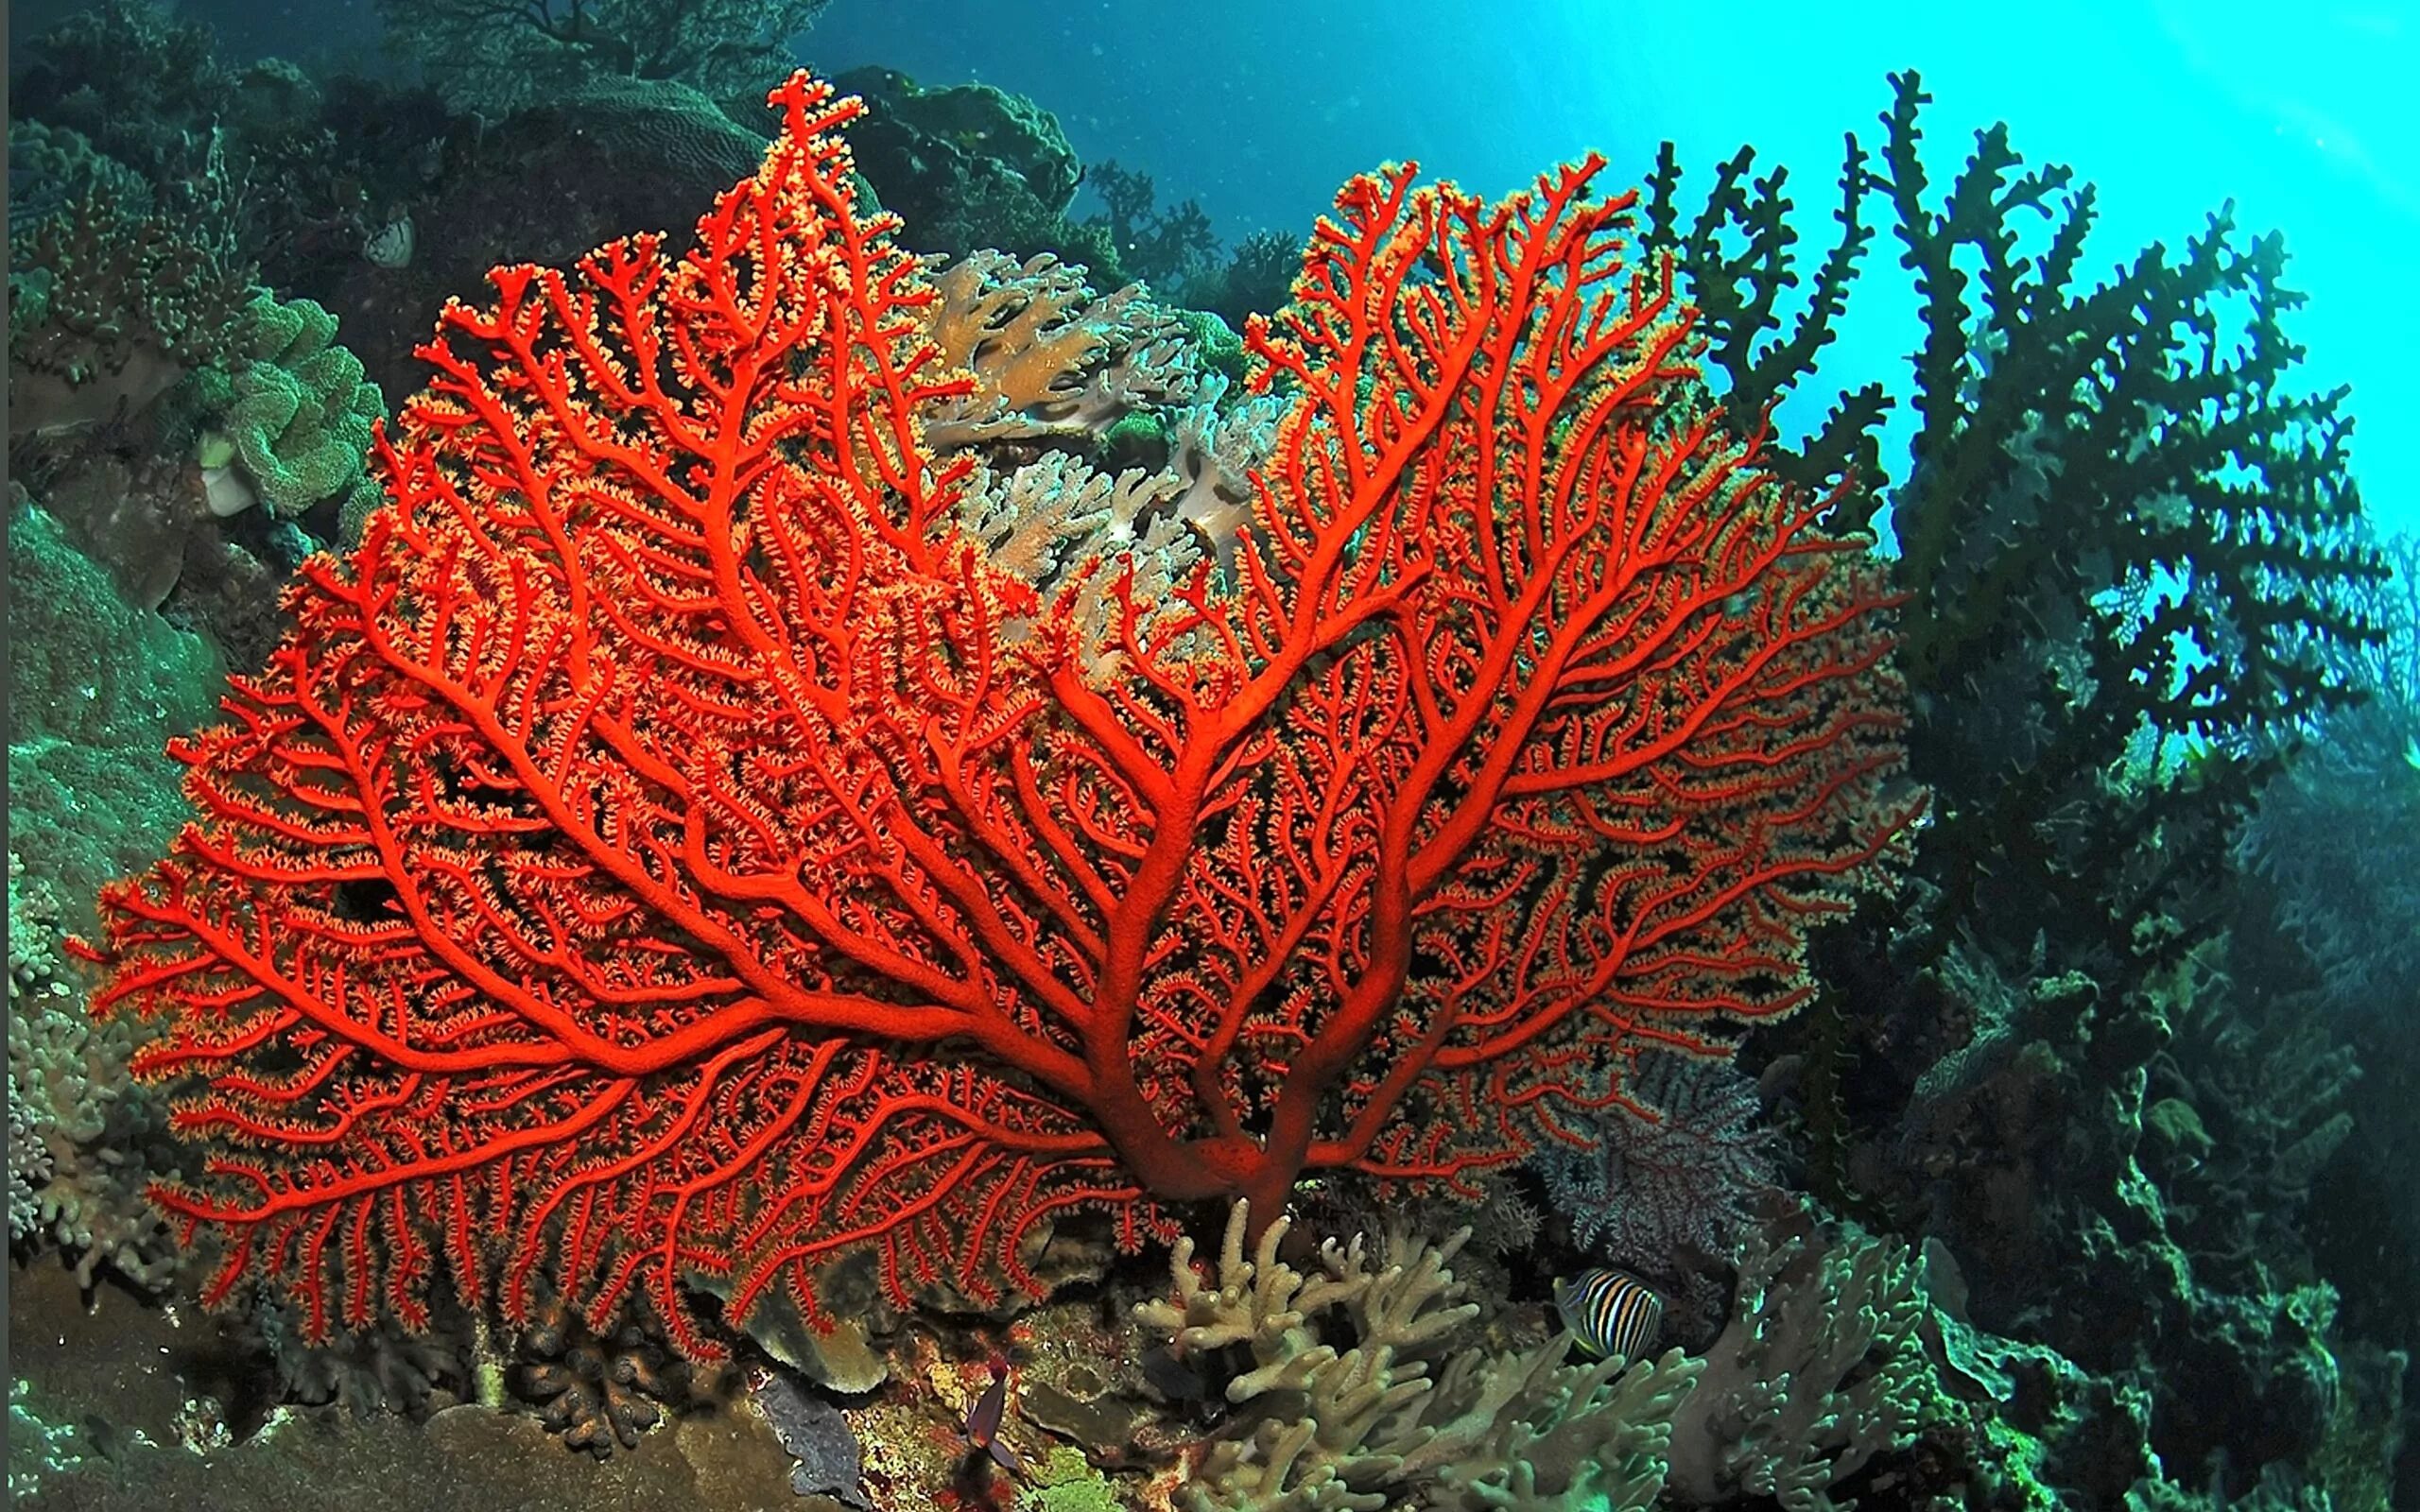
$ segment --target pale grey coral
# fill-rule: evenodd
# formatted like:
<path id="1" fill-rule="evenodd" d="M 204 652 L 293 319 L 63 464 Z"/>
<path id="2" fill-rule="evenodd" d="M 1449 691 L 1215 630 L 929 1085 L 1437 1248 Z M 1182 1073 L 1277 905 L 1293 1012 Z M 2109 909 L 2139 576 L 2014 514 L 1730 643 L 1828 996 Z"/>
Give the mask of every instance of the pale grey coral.
<path id="1" fill-rule="evenodd" d="M 961 520 L 996 564 L 1039 590 L 1041 610 L 1046 614 L 1063 595 L 1072 595 L 1072 618 L 1088 678 L 1098 683 L 1115 679 L 1124 654 L 1120 641 L 1120 593 L 1132 596 L 1148 623 L 1203 558 L 1201 541 L 1167 506 L 1183 488 L 1174 474 L 1130 468 L 1113 477 L 1068 453 L 1054 452 L 1006 473 L 978 467 L 961 509 Z M 1006 627 L 1010 640 L 1021 639 L 1031 627 L 1013 623 Z"/>
<path id="2" fill-rule="evenodd" d="M 1237 543 L 1251 523 L 1255 489 L 1253 477 L 1275 450 L 1278 426 L 1294 403 L 1289 396 L 1262 393 L 1227 407 L 1207 401 L 1187 406 L 1175 416 L 1170 426 L 1169 471 L 1183 480 L 1183 492 L 1176 498 L 1175 512 L 1206 539 L 1224 562 L 1231 562 Z"/>
<path id="3" fill-rule="evenodd" d="M 1804 1210 L 1752 1236 L 1745 1246 L 1733 1318 L 1707 1353 L 1700 1389 L 1681 1406 L 1673 1430 L 1670 1479 L 1676 1492 L 1686 1501 L 1712 1504 L 1742 1495 L 1774 1498 L 1787 1512 L 1844 1512 L 1856 1503 L 1833 1498 L 1830 1489 L 1879 1453 L 1911 1445 L 1938 1384 L 1919 1330 L 1929 1313 L 1919 1272 L 1906 1245 L 1849 1231 L 1827 1236 Z"/>
<path id="4" fill-rule="evenodd" d="M 1239 1418 L 1212 1441 L 1184 1490 L 1198 1512 L 1362 1512 L 1415 1504 L 1438 1508 L 1648 1507 L 1662 1486 L 1673 1416 L 1693 1386 L 1701 1366 L 1675 1350 L 1655 1361 L 1566 1364 L 1567 1333 L 1529 1348 L 1492 1351 L 1476 1347 L 1468 1329 L 1479 1313 L 1450 1268 L 1468 1230 L 1439 1245 L 1395 1230 L 1376 1257 L 1360 1241 L 1323 1244 L 1316 1269 L 1301 1272 L 1278 1257 L 1288 1221 L 1274 1219 L 1247 1250 L 1248 1209 L 1240 1202 L 1232 1211 L 1215 1277 L 1195 1270 L 1191 1241 L 1180 1241 L 1173 1260 L 1174 1296 L 1138 1308 L 1138 1316 L 1189 1359 L 1232 1352 L 1239 1367 L 1223 1388 Z"/>
<path id="5" fill-rule="evenodd" d="M 50 1179 L 53 1170 L 45 1137 L 47 1129 L 37 1111 L 11 1098 L 9 1108 L 9 1187 L 11 1245 L 18 1244 L 40 1232 L 41 1211 L 36 1189 Z"/>
<path id="6" fill-rule="evenodd" d="M 80 992 L 61 973 L 61 927 L 56 896 L 9 854 L 9 922 L 10 967 L 8 1050 L 11 1116 L 11 1230 L 14 1243 L 55 1242 L 70 1259 L 79 1284 L 90 1287 L 103 1264 L 147 1289 L 165 1286 L 175 1267 L 176 1250 L 170 1231 L 143 1198 L 150 1176 L 143 1153 L 158 1127 L 157 1108 L 129 1074 L 129 1060 L 147 1031 L 127 1018 L 97 1024 L 88 1014 Z"/>

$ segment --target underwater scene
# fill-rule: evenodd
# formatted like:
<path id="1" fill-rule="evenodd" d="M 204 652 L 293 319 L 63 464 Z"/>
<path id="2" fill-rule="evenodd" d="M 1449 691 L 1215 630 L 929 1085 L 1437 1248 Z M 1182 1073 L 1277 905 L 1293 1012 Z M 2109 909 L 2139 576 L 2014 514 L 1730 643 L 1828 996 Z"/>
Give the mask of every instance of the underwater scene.
<path id="1" fill-rule="evenodd" d="M 2031 7 L 882 0 L 43 0 L 9 18 L 8 1499 L 26 1509 L 760 1512 L 2420 1512 L 2420 477 L 2416 21 L 2392 8 Z"/>

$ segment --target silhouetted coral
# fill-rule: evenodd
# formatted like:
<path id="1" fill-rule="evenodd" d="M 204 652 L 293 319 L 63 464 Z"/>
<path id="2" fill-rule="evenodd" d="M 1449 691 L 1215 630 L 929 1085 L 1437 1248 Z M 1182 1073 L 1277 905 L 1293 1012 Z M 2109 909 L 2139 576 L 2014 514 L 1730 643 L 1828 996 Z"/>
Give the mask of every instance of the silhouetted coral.
<path id="1" fill-rule="evenodd" d="M 504 7 L 474 0 L 380 0 L 389 47 L 418 64 L 457 109 L 495 118 L 610 78 L 679 82 L 724 103 L 748 106 L 752 94 L 794 67 L 788 50 L 791 38 L 807 29 L 828 0 L 539 0 Z"/>

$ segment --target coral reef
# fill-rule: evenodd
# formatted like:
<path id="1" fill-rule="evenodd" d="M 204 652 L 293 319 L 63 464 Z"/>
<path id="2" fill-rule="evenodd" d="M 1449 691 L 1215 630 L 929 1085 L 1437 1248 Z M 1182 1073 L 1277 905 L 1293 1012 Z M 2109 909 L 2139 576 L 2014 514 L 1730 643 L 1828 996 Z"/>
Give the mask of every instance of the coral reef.
<path id="1" fill-rule="evenodd" d="M 2395 1258 L 2420 1248 L 2420 550 L 2359 520 L 2340 397 L 2304 387 L 2276 238 L 2224 216 L 2082 277 L 2097 201 L 2065 168 L 2027 165 L 1999 128 L 1944 182 L 1912 74 L 1873 136 L 1850 142 L 1811 249 L 1787 180 L 1748 148 L 1688 203 L 1668 144 L 1631 225 L 1581 180 L 1494 206 L 1388 171 L 1351 186 L 1305 262 L 1302 236 L 1259 231 L 1226 249 L 1167 162 L 1084 163 L 1045 102 L 854 72 L 854 175 L 805 85 L 769 160 L 757 103 L 817 0 L 389 5 L 396 57 L 355 75 L 220 58 L 207 29 L 142 0 L 99 0 L 33 41 L 11 81 L 11 1494 L 30 1506 L 2113 1507 L 2134 1512 L 2420 1505 L 2419 1307 Z M 164 1026 L 89 1010 L 70 936 L 107 877 L 149 867 L 188 813 L 161 744 L 211 719 L 225 668 L 236 721 L 189 747 L 206 819 L 115 925 L 124 970 L 196 973 Z M 1844 391 L 1811 434 L 1742 451 L 1863 299 L 1875 235 L 1918 282 L 1913 389 Z M 1553 1337 L 1552 1282 L 1618 1262 L 1665 1297 L 1659 1359 L 1575 1360 Z M 1908 604 L 1912 776 L 1934 789 L 1910 882 L 1870 894 L 1825 868 L 1855 866 L 1912 812 L 1877 611 L 1895 571 Z M 175 1305 L 179 1234 L 143 1199 L 164 1180 L 221 1266 L 216 1317 Z M 1702 692 L 1830 613 L 1773 663 L 1844 723 Z M 455 307 L 365 485 L 375 380 L 403 394 L 435 310 L 509 267 L 486 308 Z M 1721 838 L 1806 868 L 1773 893 L 1728 896 Z M 1634 785 L 1571 771 L 1712 725 Z M 1141 1242 L 1211 1211 L 1231 1220 L 1207 1265 Z M 1586 585 L 1636 570 L 1676 596 L 1597 608 Z M 1644 528 L 1627 558 L 1579 519 L 1610 499 Z M 1614 679 L 1695 621 L 1719 649 Z M 365 548 L 279 596 L 322 539 Z M 1879 421 L 1912 400 L 1911 455 L 1889 456 Z M 1483 837 L 1452 865 L 1416 859 L 1460 825 Z M 1851 564 L 1878 524 L 1897 565 Z"/>
<path id="2" fill-rule="evenodd" d="M 281 518 L 298 515 L 323 500 L 376 493 L 364 471 L 372 427 L 387 412 L 379 388 L 364 380 L 362 362 L 335 341 L 337 319 L 311 300 L 280 301 L 265 293 L 256 297 L 242 320 L 236 358 L 228 368 L 222 400 L 188 399 L 188 408 L 210 411 L 201 459 L 211 512 L 224 517 L 261 502 Z M 225 476 L 225 486 L 211 477 L 214 471 Z"/>
<path id="3" fill-rule="evenodd" d="M 135 215 L 98 194 L 80 198 L 10 241 L 9 429 L 13 438 L 119 420 L 145 412 L 191 369 L 226 356 L 249 293 L 249 266 L 189 233 L 179 219 L 163 214 Z"/>

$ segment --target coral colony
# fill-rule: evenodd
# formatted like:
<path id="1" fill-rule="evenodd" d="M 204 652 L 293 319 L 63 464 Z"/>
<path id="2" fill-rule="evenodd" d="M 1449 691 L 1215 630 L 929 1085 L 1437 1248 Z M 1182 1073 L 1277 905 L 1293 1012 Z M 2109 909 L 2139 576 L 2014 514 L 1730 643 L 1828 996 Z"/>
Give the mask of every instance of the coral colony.
<path id="1" fill-rule="evenodd" d="M 289 1289 L 309 1331 L 424 1316 L 432 1277 L 522 1318 L 543 1273 L 594 1320 L 643 1289 L 687 1354 L 715 1355 L 684 1282 L 715 1278 L 735 1320 L 779 1286 L 814 1317 L 819 1263 L 870 1248 L 895 1297 L 942 1278 L 974 1297 L 1038 1290 L 1030 1246 L 1074 1209 L 1106 1211 L 1124 1246 L 1173 1233 L 1169 1204 L 1245 1198 L 1254 1243 L 1303 1177 L 1346 1169 L 1413 1188 L 1454 1187 L 1588 1130 L 1627 1094 L 1602 1069 L 1651 1046 L 1720 1056 L 1733 1029 L 1801 1005 L 1805 937 L 1911 823 L 1885 586 L 1860 538 L 1825 529 L 1831 496 L 1778 483 L 1723 423 L 1698 376 L 1690 315 L 1626 243 L 1633 197 L 1591 197 L 1594 159 L 1495 205 L 1396 166 L 1349 183 L 1305 249 L 1286 313 L 1250 327 L 1254 384 L 1283 400 L 1246 507 L 1211 519 L 1135 507 L 1013 516 L 999 480 L 928 447 L 925 421 L 973 390 L 931 336 L 938 293 L 886 215 L 861 211 L 839 129 L 859 106 L 802 73 L 773 95 L 786 125 L 757 175 L 719 198 L 683 255 L 638 234 L 557 271 L 498 268 L 492 304 L 449 304 L 422 353 L 437 373 L 375 446 L 390 499 L 349 557 L 313 559 L 288 595 L 296 627 L 259 677 L 235 679 L 223 722 L 178 744 L 199 818 L 154 870 L 106 891 L 102 1012 L 165 1020 L 135 1062 L 145 1079 L 200 1078 L 173 1119 L 208 1164 L 156 1197 L 185 1227 L 224 1240 L 213 1302 L 258 1277 Z"/>

